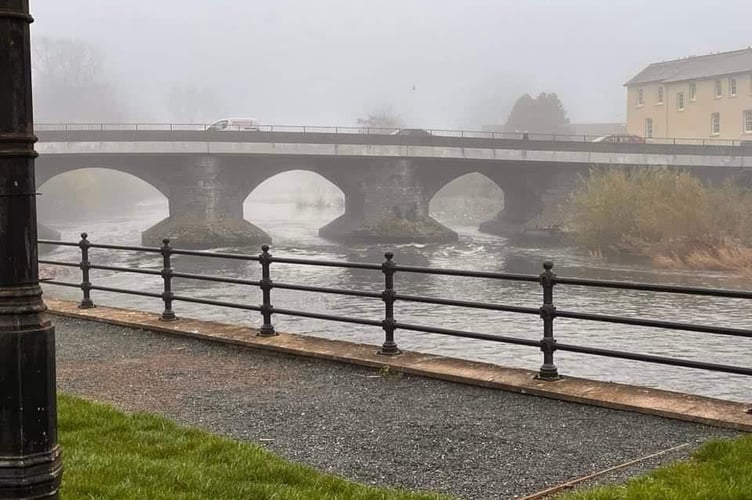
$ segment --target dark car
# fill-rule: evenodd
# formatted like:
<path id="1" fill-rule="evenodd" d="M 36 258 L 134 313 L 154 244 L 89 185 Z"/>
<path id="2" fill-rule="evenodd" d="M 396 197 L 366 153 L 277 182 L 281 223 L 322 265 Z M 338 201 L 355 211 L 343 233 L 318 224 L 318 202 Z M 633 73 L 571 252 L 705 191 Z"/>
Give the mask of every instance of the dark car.
<path id="1" fill-rule="evenodd" d="M 390 133 L 390 135 L 413 136 L 423 137 L 427 136 L 431 136 L 431 134 L 428 130 L 413 128 L 405 128 L 399 129 L 394 131 Z"/>
<path id="2" fill-rule="evenodd" d="M 640 144 L 645 143 L 645 138 L 635 135 L 623 135 L 609 135 L 598 137 L 591 142 L 617 143 L 636 144 Z"/>

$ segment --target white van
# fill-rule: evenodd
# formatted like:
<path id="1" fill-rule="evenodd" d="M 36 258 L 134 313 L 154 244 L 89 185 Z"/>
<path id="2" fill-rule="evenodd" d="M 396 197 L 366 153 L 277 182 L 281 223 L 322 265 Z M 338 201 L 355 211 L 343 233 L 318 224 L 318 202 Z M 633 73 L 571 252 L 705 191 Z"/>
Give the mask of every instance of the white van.
<path id="1" fill-rule="evenodd" d="M 207 131 L 259 131 L 259 122 L 254 118 L 226 118 L 214 122 L 207 127 Z"/>

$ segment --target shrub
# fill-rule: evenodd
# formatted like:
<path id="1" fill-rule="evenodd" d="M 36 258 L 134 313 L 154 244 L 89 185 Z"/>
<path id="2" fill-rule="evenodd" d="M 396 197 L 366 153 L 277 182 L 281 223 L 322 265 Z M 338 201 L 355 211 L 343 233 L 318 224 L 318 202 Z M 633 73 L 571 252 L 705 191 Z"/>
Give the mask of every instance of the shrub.
<path id="1" fill-rule="evenodd" d="M 705 187 L 698 178 L 688 173 L 663 169 L 593 169 L 589 176 L 581 179 L 572 198 L 572 217 L 571 226 L 576 243 L 594 253 L 608 256 L 621 253 L 636 253 L 650 257 L 658 264 L 680 263 L 705 267 L 727 268 L 731 256 L 749 254 L 740 250 L 752 244 L 752 195 L 748 191 L 730 183 L 717 187 Z M 710 265 L 723 256 L 723 265 Z"/>

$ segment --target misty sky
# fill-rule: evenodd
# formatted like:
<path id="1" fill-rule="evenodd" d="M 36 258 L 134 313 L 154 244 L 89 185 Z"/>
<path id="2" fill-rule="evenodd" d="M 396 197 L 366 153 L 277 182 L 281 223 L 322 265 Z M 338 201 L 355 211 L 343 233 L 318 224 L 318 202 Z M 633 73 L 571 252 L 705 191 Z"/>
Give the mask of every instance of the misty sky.
<path id="1" fill-rule="evenodd" d="M 211 97 L 203 112 L 205 122 L 229 115 L 257 117 L 264 124 L 354 124 L 356 118 L 377 107 L 390 106 L 408 125 L 430 128 L 479 128 L 482 123 L 503 123 L 514 100 L 522 93 L 557 92 L 574 122 L 625 121 L 625 91 L 622 84 L 651 61 L 744 48 L 752 43 L 752 0 L 725 0 L 717 4 L 692 0 L 451 0 L 104 0 L 31 0 L 33 36 L 77 38 L 98 45 L 105 58 L 106 78 L 119 86 L 127 104 L 129 121 L 169 121 L 173 119 L 164 103 L 170 90 L 180 84 L 195 86 Z"/>

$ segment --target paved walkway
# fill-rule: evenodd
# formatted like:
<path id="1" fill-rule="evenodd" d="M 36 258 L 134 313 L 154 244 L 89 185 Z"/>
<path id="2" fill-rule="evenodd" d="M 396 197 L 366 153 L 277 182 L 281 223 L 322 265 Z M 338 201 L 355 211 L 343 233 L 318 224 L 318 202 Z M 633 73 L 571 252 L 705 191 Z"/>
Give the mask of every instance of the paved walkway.
<path id="1" fill-rule="evenodd" d="M 290 459 L 364 483 L 439 491 L 472 500 L 513 498 L 528 495 L 569 480 L 685 444 L 682 449 L 605 476 L 599 480 L 620 480 L 666 461 L 675 460 L 709 438 L 733 436 L 733 432 L 690 423 L 399 374 L 325 361 L 264 352 L 55 316 L 59 390 L 114 404 L 118 408 L 160 413 L 177 421 L 238 439 L 256 442 Z"/>

